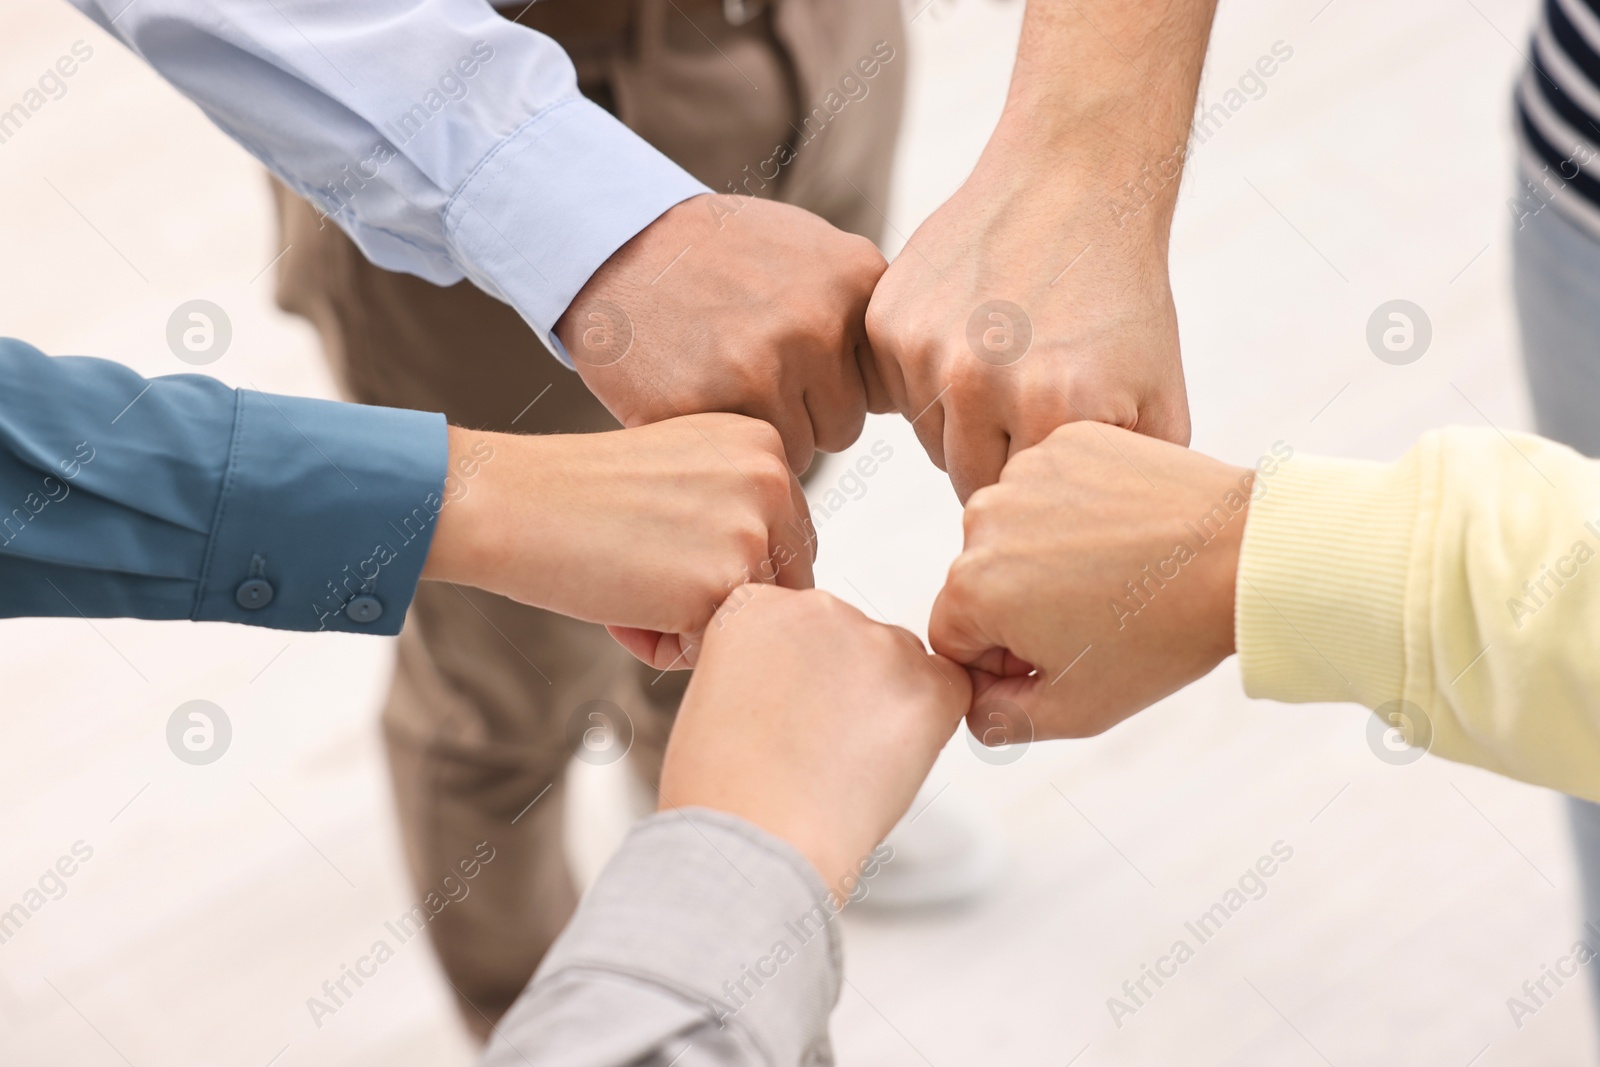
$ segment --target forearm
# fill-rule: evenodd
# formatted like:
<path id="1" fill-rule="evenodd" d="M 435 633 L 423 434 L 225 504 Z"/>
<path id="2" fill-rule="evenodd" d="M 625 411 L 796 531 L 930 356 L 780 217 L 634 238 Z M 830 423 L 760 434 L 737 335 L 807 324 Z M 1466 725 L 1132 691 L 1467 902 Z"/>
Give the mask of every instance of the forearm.
<path id="1" fill-rule="evenodd" d="M 1559 445 L 1533 437 L 1456 429 L 1432 434 L 1392 466 L 1298 456 L 1265 482 L 1265 493 L 1252 505 L 1238 567 L 1236 635 L 1246 687 L 1251 695 L 1289 701 L 1354 701 L 1422 719 L 1411 741 L 1430 744 L 1432 753 L 1592 799 L 1600 799 L 1600 658 L 1594 654 L 1594 635 L 1600 632 L 1600 578 L 1589 572 L 1600 546 L 1600 466 Z"/>
<path id="2" fill-rule="evenodd" d="M 659 813 L 639 825 L 590 890 L 527 989 L 500 1025 L 482 1061 L 483 1067 L 558 1064 L 568 1067 L 775 1065 L 832 1063 L 826 1023 L 842 984 L 834 907 L 814 870 L 791 847 L 732 816 L 700 809 Z"/>
<path id="3" fill-rule="evenodd" d="M 1216 0 L 1030 0 L 1006 107 L 978 171 L 1041 171 L 1040 181 L 1066 188 L 1090 177 L 1103 199 L 1127 182 L 1139 183 L 1154 197 L 1150 217 L 1163 231 L 1170 221 Z"/>

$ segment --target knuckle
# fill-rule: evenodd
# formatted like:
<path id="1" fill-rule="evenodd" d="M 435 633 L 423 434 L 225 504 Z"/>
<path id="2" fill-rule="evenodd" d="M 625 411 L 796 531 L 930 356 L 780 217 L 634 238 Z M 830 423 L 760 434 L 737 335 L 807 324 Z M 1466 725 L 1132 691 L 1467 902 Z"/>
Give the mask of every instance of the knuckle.
<path id="1" fill-rule="evenodd" d="M 1117 389 L 1106 394 L 1102 402 L 1103 417 L 1098 420 L 1117 426 L 1130 429 L 1136 425 L 1139 419 L 1139 404 L 1135 396 L 1122 389 Z"/>
<path id="2" fill-rule="evenodd" d="M 734 557 L 748 569 L 765 558 L 769 542 L 769 526 L 757 514 L 747 513 L 731 526 L 729 530 L 734 549 Z"/>
<path id="3" fill-rule="evenodd" d="M 1084 420 L 1129 428 L 1138 420 L 1138 404 L 1126 389 L 1077 375 L 1061 388 L 1065 410 L 1053 415 L 1047 409 L 1029 413 L 1035 418 L 1046 421 L 1071 421 Z"/>
<path id="4" fill-rule="evenodd" d="M 957 602 L 971 603 L 980 599 L 983 590 L 989 586 L 993 560 L 991 554 L 986 550 L 979 548 L 966 551 L 952 563 L 947 576 L 946 589 Z"/>
<path id="5" fill-rule="evenodd" d="M 870 620 L 861 612 L 847 602 L 832 594 L 821 590 L 814 590 L 818 594 L 815 602 L 819 616 L 825 618 L 830 626 L 840 629 L 865 625 L 870 625 Z"/>
<path id="6" fill-rule="evenodd" d="M 862 277 L 866 289 L 869 294 L 887 269 L 889 263 L 873 241 L 858 235 L 850 235 L 853 262 Z"/>
<path id="7" fill-rule="evenodd" d="M 782 444 L 779 438 L 776 448 L 762 448 L 747 461 L 744 472 L 763 499 L 771 499 L 778 496 L 788 499 L 790 476 L 789 469 L 782 455 Z M 773 431 L 775 439 L 777 434 Z"/>
<path id="8" fill-rule="evenodd" d="M 724 597 L 739 586 L 762 582 L 762 566 L 766 556 L 766 537 L 764 528 L 757 523 L 741 522 L 728 528 L 718 549 L 700 572 L 701 579 L 710 594 L 717 597 Z"/>
<path id="9" fill-rule="evenodd" d="M 897 322 L 891 295 L 880 285 L 871 299 L 865 314 L 865 325 L 867 336 L 875 351 L 887 354 L 892 351 L 897 338 Z"/>
<path id="10" fill-rule="evenodd" d="M 784 452 L 784 443 L 782 435 L 776 427 L 770 422 L 759 419 L 740 417 L 740 426 L 745 442 L 755 454 L 750 457 L 749 463 L 754 468 L 758 468 L 766 460 L 775 460 L 781 463 Z"/>
<path id="11" fill-rule="evenodd" d="M 969 394 L 990 391 L 994 386 L 994 376 L 991 372 L 994 368 L 976 357 L 947 359 L 947 370 L 952 393 Z"/>
<path id="12" fill-rule="evenodd" d="M 838 598 L 823 590 L 814 588 L 798 592 L 791 598 L 797 610 L 820 614 L 834 614 L 845 605 Z"/>
<path id="13" fill-rule="evenodd" d="M 782 367 L 766 357 L 748 352 L 732 361 L 729 375 L 734 390 L 747 406 L 761 407 L 751 401 L 765 401 L 771 393 Z M 760 347 L 767 347 L 770 343 L 774 351 L 780 349 L 782 337 L 755 338 Z"/>
<path id="14" fill-rule="evenodd" d="M 963 530 L 969 543 L 983 535 L 993 523 L 995 515 L 1002 507 L 1004 491 L 1000 484 L 996 483 L 976 489 L 968 499 L 963 515 Z"/>
<path id="15" fill-rule="evenodd" d="M 809 324 L 804 330 L 805 344 L 804 349 L 809 358 L 803 363 L 803 372 L 809 380 L 807 384 L 837 376 L 854 358 L 855 331 L 844 315 L 831 315 L 825 320 Z"/>
<path id="16" fill-rule="evenodd" d="M 814 628 L 823 633 L 832 633 L 838 631 L 834 616 L 839 602 L 828 593 L 817 589 L 802 590 L 774 590 L 783 595 L 772 597 L 772 610 L 780 615 L 782 626 L 791 629 L 809 629 Z"/>
<path id="17" fill-rule="evenodd" d="M 797 494 L 793 488 L 796 480 L 780 462 L 773 475 L 763 484 L 763 517 L 770 528 L 791 527 L 798 518 L 807 517 L 809 513 L 804 504 L 797 503 Z"/>
<path id="18" fill-rule="evenodd" d="M 889 626 L 869 621 L 863 621 L 864 632 L 856 640 L 860 641 L 871 650 L 872 658 L 879 663 L 892 664 L 909 652 L 908 640 Z"/>
<path id="19" fill-rule="evenodd" d="M 938 368 L 940 388 L 947 388 L 944 398 L 948 410 L 957 410 L 969 415 L 974 426 L 1002 425 L 1003 414 L 1017 410 L 1017 398 L 1011 385 L 990 372 L 994 369 L 975 359 L 962 358 L 958 355 L 945 354 L 934 357 L 942 362 Z"/>

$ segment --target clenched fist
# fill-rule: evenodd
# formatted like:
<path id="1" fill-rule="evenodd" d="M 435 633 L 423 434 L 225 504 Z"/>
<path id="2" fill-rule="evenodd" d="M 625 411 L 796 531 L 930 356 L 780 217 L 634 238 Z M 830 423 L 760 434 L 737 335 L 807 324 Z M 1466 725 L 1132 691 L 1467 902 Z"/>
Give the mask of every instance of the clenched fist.
<path id="1" fill-rule="evenodd" d="M 1253 487 L 1252 474 L 1184 448 L 1107 425 L 1081 422 L 1060 428 L 1039 445 L 1012 458 L 997 484 L 974 493 L 965 512 L 965 545 L 934 605 L 929 640 L 936 651 L 974 669 L 973 733 L 1003 741 L 1093 736 L 1208 672 L 1234 651 L 1233 612 L 1239 550 Z"/>
<path id="2" fill-rule="evenodd" d="M 873 367 L 866 336 L 864 313 L 886 263 L 871 241 L 843 232 L 811 213 L 789 205 L 739 196 L 702 195 L 676 206 L 626 244 L 589 280 L 555 328 L 586 385 L 625 426 L 633 427 L 681 415 L 716 411 L 737 413 L 764 420 L 778 429 L 790 468 L 804 472 L 817 449 L 839 452 L 858 438 L 868 410 L 890 410 L 882 388 L 862 376 Z"/>
<path id="3" fill-rule="evenodd" d="M 802 588 L 812 585 L 813 548 L 807 505 L 772 426 L 740 416 L 708 413 L 610 433 L 539 436 L 489 434 L 451 428 L 452 467 L 477 456 L 460 494 L 443 508 L 423 577 L 467 583 L 551 611 L 612 626 L 614 635 L 635 655 L 661 669 L 691 666 L 698 636 L 730 592 L 752 581 Z"/>
<path id="4" fill-rule="evenodd" d="M 735 592 L 708 630 L 703 653 L 687 691 L 667 749 L 661 779 L 662 807 L 705 807 L 733 813 L 794 845 L 842 897 L 863 861 L 902 816 L 967 709 L 970 691 L 966 673 L 954 664 L 926 653 L 908 632 L 875 622 L 827 593 L 757 586 Z"/>
<path id="5" fill-rule="evenodd" d="M 1167 249 L 1215 0 L 1076 0 L 1028 3 L 1006 107 L 978 163 L 959 191 L 917 230 L 885 275 L 868 311 L 868 332 L 884 384 L 962 500 L 997 479 L 1006 461 L 1069 422 L 1094 419 L 1185 445 L 1190 432 L 1175 310 L 1168 282 Z"/>
<path id="6" fill-rule="evenodd" d="M 1086 419 L 1105 422 L 1187 444 L 1189 422 L 1175 311 L 1167 278 L 1165 226 L 1152 220 L 1122 229 L 1106 204 L 1093 202 L 1094 189 L 1052 195 L 1043 176 L 1036 180 L 981 170 L 919 229 L 882 278 L 867 313 L 868 332 L 881 376 L 897 408 L 910 419 L 931 460 L 948 473 L 960 499 L 995 481 L 1007 460 L 1065 423 Z"/>

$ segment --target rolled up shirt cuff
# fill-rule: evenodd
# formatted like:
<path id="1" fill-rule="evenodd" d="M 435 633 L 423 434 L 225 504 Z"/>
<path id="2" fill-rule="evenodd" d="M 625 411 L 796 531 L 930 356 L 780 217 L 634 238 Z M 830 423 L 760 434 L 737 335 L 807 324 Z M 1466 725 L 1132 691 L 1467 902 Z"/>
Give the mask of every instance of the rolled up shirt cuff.
<path id="1" fill-rule="evenodd" d="M 223 621 L 295 631 L 325 630 L 390 636 L 399 632 L 426 561 L 443 498 L 448 452 L 447 423 L 442 415 L 239 390 L 230 451 L 192 617 L 198 621 Z"/>
<path id="2" fill-rule="evenodd" d="M 641 822 L 583 898 L 573 919 L 540 966 L 530 992 L 573 971 L 607 972 L 656 985 L 698 1006 L 719 1025 L 740 1027 L 771 1064 L 831 1062 L 826 1022 L 841 993 L 842 973 L 836 902 L 810 863 L 788 844 L 728 813 L 692 808 L 659 813 Z"/>
<path id="3" fill-rule="evenodd" d="M 673 206 L 710 190 L 598 105 L 578 97 L 545 110 L 519 128 L 482 161 L 450 201 L 445 213 L 445 230 L 454 257 L 467 277 L 481 288 L 512 305 L 546 345 L 569 368 L 573 365 L 553 329 L 582 287 L 614 253 Z"/>

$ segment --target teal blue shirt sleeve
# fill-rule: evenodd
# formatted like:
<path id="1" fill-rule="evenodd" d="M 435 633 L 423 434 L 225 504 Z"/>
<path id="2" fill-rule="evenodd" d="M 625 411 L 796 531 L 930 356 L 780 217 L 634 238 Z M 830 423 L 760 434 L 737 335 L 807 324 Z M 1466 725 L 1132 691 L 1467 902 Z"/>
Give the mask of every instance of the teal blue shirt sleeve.
<path id="1" fill-rule="evenodd" d="M 66 616 L 225 621 L 286 630 L 396 634 L 414 595 L 442 504 L 449 445 L 444 416 L 237 390 L 198 374 L 145 379 L 119 363 L 80 357 L 50 357 L 19 341 L 0 338 L 0 617 Z"/>

